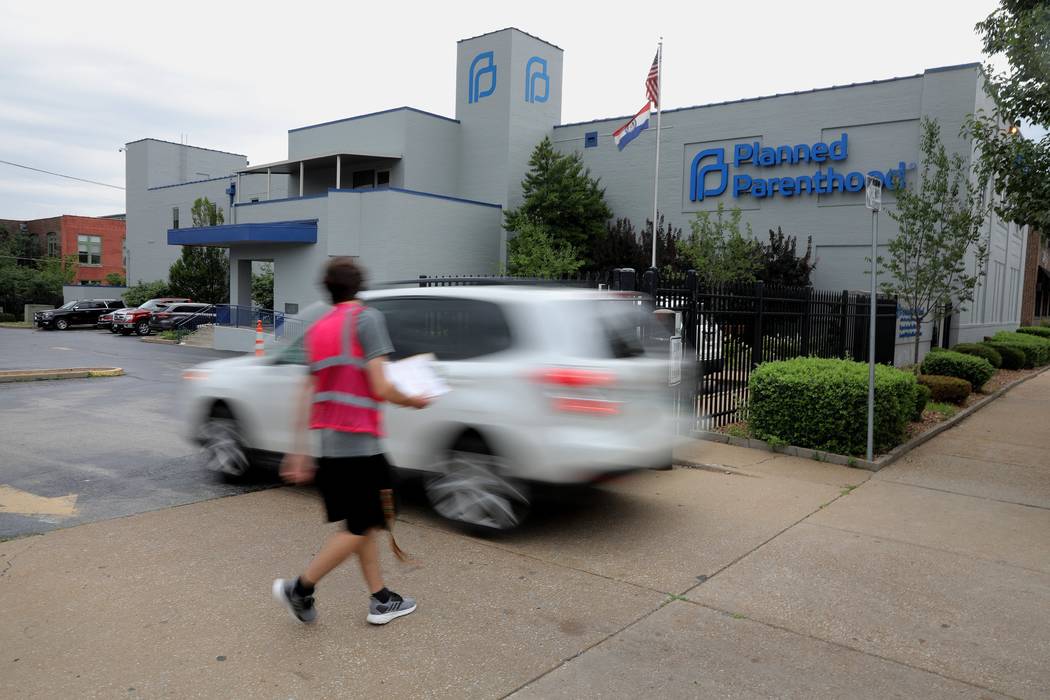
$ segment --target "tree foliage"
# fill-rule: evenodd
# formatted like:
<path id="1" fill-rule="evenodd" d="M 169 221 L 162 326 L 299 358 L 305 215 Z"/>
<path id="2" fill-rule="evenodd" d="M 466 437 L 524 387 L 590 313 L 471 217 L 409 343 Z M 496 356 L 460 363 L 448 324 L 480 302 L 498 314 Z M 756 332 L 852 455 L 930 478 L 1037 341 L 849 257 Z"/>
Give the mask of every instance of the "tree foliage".
<path id="1" fill-rule="evenodd" d="M 170 296 L 169 284 L 163 281 L 143 282 L 141 280 L 137 283 L 129 287 L 122 297 L 125 303 L 129 307 L 136 307 L 150 299 L 161 297 Z"/>
<path id="2" fill-rule="evenodd" d="M 1007 66 L 999 72 L 990 64 L 986 67 L 987 87 L 998 105 L 993 114 L 977 112 L 964 127 L 964 134 L 974 139 L 978 153 L 978 168 L 981 176 L 992 181 L 1001 198 L 995 201 L 995 210 L 1002 218 L 1016 223 L 1033 225 L 1045 234 L 1050 231 L 1050 133 L 1037 142 L 1026 138 L 1005 127 L 1026 120 L 1050 130 L 1050 3 L 1034 0 L 1001 0 L 998 8 L 975 27 L 983 42 L 983 50 L 990 58 L 1004 57 Z"/>
<path id="3" fill-rule="evenodd" d="M 261 264 L 259 273 L 252 276 L 252 300 L 254 304 L 264 309 L 274 309 L 274 269 L 272 263 L 266 262 Z"/>
<path id="4" fill-rule="evenodd" d="M 887 212 L 899 227 L 899 234 L 888 243 L 888 259 L 878 258 L 879 272 L 890 277 L 881 284 L 884 293 L 897 295 L 902 308 L 914 317 L 919 331 L 915 336 L 915 363 L 918 359 L 922 323 L 934 320 L 948 302 L 964 304 L 972 300 L 977 283 L 983 273 L 987 260 L 988 246 L 983 234 L 983 224 L 988 214 L 982 182 L 973 183 L 966 163 L 958 153 L 948 155 L 940 139 L 940 129 L 936 122 L 927 118 L 921 124 L 921 185 L 909 184 L 908 188 L 896 191 L 896 209 Z M 973 253 L 973 269 L 968 269 L 968 257 Z"/>
<path id="5" fill-rule="evenodd" d="M 229 261 L 227 251 L 222 248 L 203 246 L 183 246 L 180 258 L 173 263 L 169 270 L 169 290 L 172 295 L 186 297 L 198 301 L 215 304 L 229 302 Z M 191 212 L 194 227 L 202 227 L 220 225 L 225 221 L 222 209 L 206 198 L 199 198 L 194 202 Z"/>
<path id="6" fill-rule="evenodd" d="M 557 240 L 542 223 L 526 220 L 519 220 L 517 224 L 517 233 L 508 241 L 507 265 L 509 273 L 516 276 L 554 278 L 578 271 L 583 264 L 573 246 L 566 242 Z"/>
<path id="7" fill-rule="evenodd" d="M 40 247 L 37 237 L 22 231 L 8 232 L 5 227 L 0 227 L 0 305 L 5 311 L 20 314 L 25 304 L 61 304 L 63 299 L 62 286 L 74 281 L 77 269 L 76 256 L 58 257 L 40 257 Z"/>
<path id="8" fill-rule="evenodd" d="M 683 254 L 696 271 L 700 280 L 707 283 L 744 282 L 755 282 L 762 267 L 762 255 L 761 248 L 753 236 L 750 224 L 742 223 L 742 211 L 735 207 L 727 213 L 723 204 L 719 202 L 717 212 L 699 211 L 691 223 L 692 235 L 683 244 Z"/>
<path id="9" fill-rule="evenodd" d="M 558 250 L 564 244 L 572 247 L 586 262 L 593 259 L 593 251 L 606 233 L 606 224 L 613 214 L 604 200 L 604 189 L 600 187 L 599 179 L 591 177 L 589 169 L 584 168 L 580 153 L 562 154 L 555 150 L 549 138 L 545 137 L 535 148 L 530 158 L 529 171 L 522 182 L 523 201 L 519 208 L 505 212 L 504 226 L 508 231 L 520 233 L 528 223 L 538 224 L 545 229 Z"/>
<path id="10" fill-rule="evenodd" d="M 799 258 L 797 251 L 797 237 L 784 234 L 779 225 L 775 232 L 770 228 L 768 244 L 760 244 L 760 256 L 762 265 L 757 274 L 760 280 L 768 284 L 805 287 L 810 285 L 810 277 L 816 266 L 816 262 L 812 255 L 812 236 L 807 238 L 805 254 Z"/>
<path id="11" fill-rule="evenodd" d="M 652 221 L 648 218 L 640 234 L 628 218 L 618 218 L 608 225 L 606 235 L 594 246 L 592 269 L 603 271 L 619 268 L 629 267 L 639 273 L 651 267 L 652 259 Z M 689 260 L 685 257 L 682 241 L 682 229 L 668 224 L 661 214 L 656 230 L 657 242 L 657 267 L 662 271 L 682 271 L 689 268 Z"/>
<path id="12" fill-rule="evenodd" d="M 125 277 L 122 273 L 111 272 L 106 275 L 105 278 L 106 283 L 111 286 L 123 286 L 127 283 Z"/>

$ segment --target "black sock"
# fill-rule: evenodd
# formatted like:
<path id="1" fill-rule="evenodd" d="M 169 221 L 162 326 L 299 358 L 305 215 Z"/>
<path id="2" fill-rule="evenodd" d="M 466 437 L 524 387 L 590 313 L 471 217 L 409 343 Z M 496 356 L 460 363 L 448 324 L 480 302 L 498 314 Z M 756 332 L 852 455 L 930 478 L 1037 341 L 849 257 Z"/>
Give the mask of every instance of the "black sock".
<path id="1" fill-rule="evenodd" d="M 313 595 L 315 588 L 312 584 L 308 586 L 304 584 L 301 577 L 296 579 L 293 591 L 295 595 L 303 597 Z"/>
<path id="2" fill-rule="evenodd" d="M 376 598 L 380 603 L 385 603 L 389 602 L 390 598 L 390 592 L 385 586 L 382 589 L 372 594 L 372 597 Z"/>

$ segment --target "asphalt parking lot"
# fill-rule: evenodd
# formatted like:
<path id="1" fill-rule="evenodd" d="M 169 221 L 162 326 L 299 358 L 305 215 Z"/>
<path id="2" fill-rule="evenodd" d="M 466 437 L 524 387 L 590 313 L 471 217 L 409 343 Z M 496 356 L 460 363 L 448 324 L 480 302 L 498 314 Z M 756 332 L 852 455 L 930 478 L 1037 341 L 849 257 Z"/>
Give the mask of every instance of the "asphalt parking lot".
<path id="1" fill-rule="evenodd" d="M 51 331 L 0 328 L 0 369 L 106 366 L 124 368 L 125 377 L 79 379 L 0 384 L 0 488 L 6 488 L 11 503 L 0 503 L 0 540 L 98 520 L 119 517 L 264 488 L 270 484 L 228 485 L 218 481 L 202 468 L 197 448 L 181 437 L 175 397 L 183 370 L 194 365 L 233 354 L 204 349 L 145 343 L 134 337 L 124 337 L 89 328 Z M 52 512 L 32 515 L 17 511 L 34 509 Z M 65 500 L 41 501 L 33 497 Z"/>

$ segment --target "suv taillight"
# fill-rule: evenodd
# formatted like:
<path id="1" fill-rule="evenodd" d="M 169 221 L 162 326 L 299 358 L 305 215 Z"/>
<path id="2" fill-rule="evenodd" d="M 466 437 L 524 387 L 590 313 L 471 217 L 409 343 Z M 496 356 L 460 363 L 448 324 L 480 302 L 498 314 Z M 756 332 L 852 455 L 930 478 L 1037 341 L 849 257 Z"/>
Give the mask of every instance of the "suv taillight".
<path id="1" fill-rule="evenodd" d="M 592 370 L 572 368 L 550 368 L 537 371 L 533 375 L 533 379 L 541 383 L 564 386 L 579 387 L 609 386 L 614 382 L 614 376 L 608 373 Z"/>
<path id="2" fill-rule="evenodd" d="M 588 395 L 587 390 L 609 387 L 615 383 L 615 376 L 609 373 L 593 370 L 574 368 L 546 368 L 535 372 L 530 376 L 533 380 L 550 388 L 551 407 L 557 412 L 580 413 L 595 415 L 614 415 L 620 412 L 621 402 Z"/>

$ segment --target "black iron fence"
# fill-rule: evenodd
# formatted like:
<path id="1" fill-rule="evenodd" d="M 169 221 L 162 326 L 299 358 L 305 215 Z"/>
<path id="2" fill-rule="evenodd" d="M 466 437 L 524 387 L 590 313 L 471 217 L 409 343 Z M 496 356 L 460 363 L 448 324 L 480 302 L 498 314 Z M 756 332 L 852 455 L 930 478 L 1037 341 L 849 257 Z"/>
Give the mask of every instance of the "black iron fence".
<path id="1" fill-rule="evenodd" d="M 556 285 L 644 292 L 652 298 L 657 307 L 681 312 L 683 349 L 683 393 L 696 395 L 688 401 L 695 413 L 696 429 L 711 429 L 744 419 L 748 382 L 752 369 L 762 362 L 809 356 L 868 361 L 870 293 L 850 290 L 834 291 L 753 283 L 702 284 L 694 271 L 662 276 L 654 269 L 639 275 L 629 268 L 600 273 L 585 273 L 548 279 L 501 276 L 419 276 L 419 286 L 526 285 Z M 893 364 L 896 338 L 897 299 L 879 295 L 876 302 L 876 362 Z"/>

